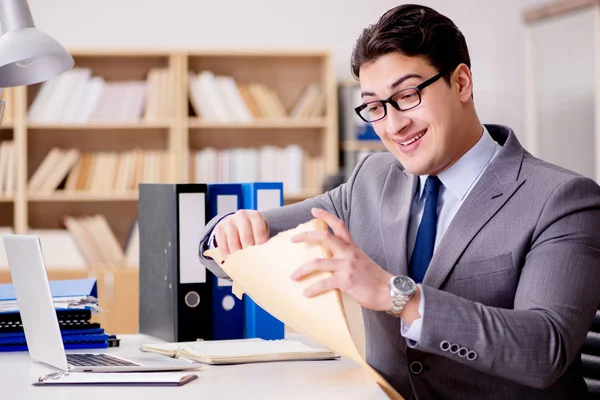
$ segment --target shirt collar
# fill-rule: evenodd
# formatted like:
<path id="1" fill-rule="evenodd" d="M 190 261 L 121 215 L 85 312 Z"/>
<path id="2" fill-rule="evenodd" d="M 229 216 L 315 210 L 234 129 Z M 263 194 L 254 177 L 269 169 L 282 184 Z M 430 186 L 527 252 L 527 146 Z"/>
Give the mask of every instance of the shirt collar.
<path id="1" fill-rule="evenodd" d="M 462 201 L 470 188 L 492 158 L 496 149 L 496 143 L 492 138 L 484 125 L 481 139 L 466 153 L 450 167 L 437 175 L 441 182 L 449 192 Z M 418 190 L 419 200 L 421 200 L 425 183 L 428 175 L 419 175 L 420 183 Z"/>

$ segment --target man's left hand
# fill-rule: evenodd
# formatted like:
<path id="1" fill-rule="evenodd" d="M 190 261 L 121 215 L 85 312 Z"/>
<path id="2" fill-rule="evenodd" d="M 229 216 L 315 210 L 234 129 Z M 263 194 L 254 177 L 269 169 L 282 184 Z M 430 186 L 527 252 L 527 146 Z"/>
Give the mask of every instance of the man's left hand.
<path id="1" fill-rule="evenodd" d="M 292 275 L 292 279 L 299 280 L 312 273 L 319 271 L 326 271 L 331 272 L 333 276 L 321 280 L 305 289 L 304 293 L 305 297 L 313 297 L 333 289 L 339 289 L 346 292 L 363 307 L 378 311 L 384 311 L 389 309 L 391 305 L 391 299 L 389 287 L 389 281 L 392 275 L 383 269 L 372 260 L 354 243 L 348 230 L 343 221 L 324 210 L 313 208 L 312 215 L 316 218 L 321 219 L 329 225 L 334 233 L 327 231 L 304 232 L 292 237 L 292 242 L 311 242 L 319 244 L 331 252 L 332 258 L 322 258 L 313 260 L 299 267 Z"/>

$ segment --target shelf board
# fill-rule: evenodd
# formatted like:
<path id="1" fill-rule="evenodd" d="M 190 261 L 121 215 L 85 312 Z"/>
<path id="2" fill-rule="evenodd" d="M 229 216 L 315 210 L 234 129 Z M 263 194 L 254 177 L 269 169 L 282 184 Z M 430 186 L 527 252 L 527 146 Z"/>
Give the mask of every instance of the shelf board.
<path id="1" fill-rule="evenodd" d="M 138 122 L 101 122 L 78 124 L 50 123 L 28 123 L 28 129 L 67 130 L 96 129 L 102 129 L 106 130 L 111 129 L 117 130 L 128 129 L 157 129 L 170 128 L 172 124 L 168 121 L 158 121 L 154 122 L 140 121 Z"/>
<path id="2" fill-rule="evenodd" d="M 191 128 L 216 129 L 277 129 L 300 128 L 324 128 L 327 124 L 325 118 L 305 119 L 292 119 L 258 120 L 248 123 L 232 123 L 210 122 L 204 121 L 198 118 L 190 118 L 188 122 L 188 127 Z"/>
<path id="3" fill-rule="evenodd" d="M 0 203 L 4 203 L 13 202 L 14 200 L 14 196 L 0 196 Z"/>
<path id="4" fill-rule="evenodd" d="M 387 150 L 383 143 L 379 140 L 365 140 L 361 141 L 357 140 L 348 140 L 343 143 L 343 149 L 346 151 L 374 151 Z"/>
<path id="5" fill-rule="evenodd" d="M 2 121 L 2 123 L 0 125 L 0 129 L 13 129 L 14 127 L 14 122 L 11 120 L 5 120 L 7 121 Z"/>
<path id="6" fill-rule="evenodd" d="M 103 201 L 101 202 L 122 201 L 138 201 L 138 196 L 137 192 L 119 193 L 89 193 L 84 191 L 74 192 L 65 192 L 60 190 L 50 194 L 45 194 L 39 195 L 33 194 L 29 195 L 29 201 L 34 202 L 96 202 Z"/>

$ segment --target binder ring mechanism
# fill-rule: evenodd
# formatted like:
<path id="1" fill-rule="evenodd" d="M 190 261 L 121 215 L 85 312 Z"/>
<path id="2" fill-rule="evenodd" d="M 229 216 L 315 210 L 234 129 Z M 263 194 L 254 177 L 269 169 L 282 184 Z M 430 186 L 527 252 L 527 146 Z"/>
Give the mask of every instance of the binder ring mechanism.
<path id="1" fill-rule="evenodd" d="M 50 379 L 56 380 L 68 375 L 69 373 L 65 371 L 57 371 L 40 377 L 38 378 L 38 382 L 43 382 Z"/>

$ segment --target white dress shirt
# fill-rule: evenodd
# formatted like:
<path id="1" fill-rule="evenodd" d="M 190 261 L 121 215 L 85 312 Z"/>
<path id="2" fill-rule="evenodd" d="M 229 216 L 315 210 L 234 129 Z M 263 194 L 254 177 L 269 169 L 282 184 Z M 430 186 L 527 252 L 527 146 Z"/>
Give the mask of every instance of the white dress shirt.
<path id="1" fill-rule="evenodd" d="M 437 175 L 441 183 L 438 196 L 437 211 L 438 216 L 434 252 L 451 222 L 466 198 L 481 176 L 491 161 L 501 149 L 500 145 L 494 141 L 485 127 L 483 127 L 483 133 L 479 141 L 466 153 L 450 167 Z M 408 259 L 410 260 L 415 245 L 417 232 L 423 212 L 425 201 L 423 191 L 427 175 L 419 176 L 419 184 L 414 197 L 409 224 L 407 242 L 407 247 L 410 253 Z M 407 340 L 409 347 L 414 347 L 421 337 L 422 324 L 424 316 L 424 297 L 422 291 L 419 306 L 420 318 L 416 319 L 410 326 L 401 319 L 401 333 Z"/>

